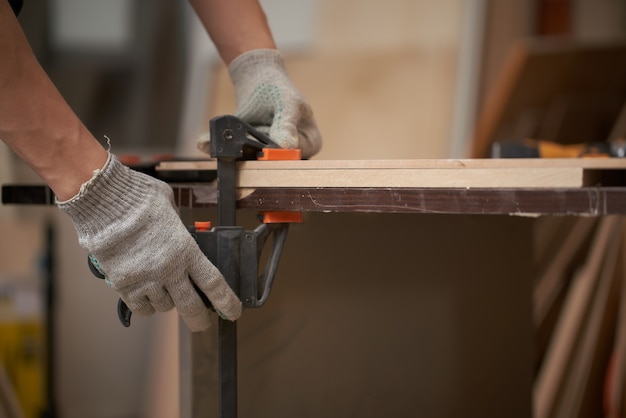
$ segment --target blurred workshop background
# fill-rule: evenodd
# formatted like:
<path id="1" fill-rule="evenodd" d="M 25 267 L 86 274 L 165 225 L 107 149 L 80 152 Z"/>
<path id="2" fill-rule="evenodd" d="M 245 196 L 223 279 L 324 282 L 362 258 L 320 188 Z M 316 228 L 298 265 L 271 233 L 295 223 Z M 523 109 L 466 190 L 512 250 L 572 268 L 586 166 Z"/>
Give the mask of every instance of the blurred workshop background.
<path id="1" fill-rule="evenodd" d="M 318 159 L 374 159 L 461 158 L 471 156 L 472 141 L 479 115 L 513 45 L 521 39 L 556 36 L 601 43 L 626 36 L 626 0 L 262 0 L 263 5 L 292 78 L 311 103 L 325 141 Z M 91 275 L 69 220 L 52 207 L 0 206 L 0 391 L 6 404 L 23 411 L 23 417 L 104 418 L 173 417 L 178 415 L 178 322 L 175 313 L 137 320 L 129 330 L 120 326 L 115 315 L 116 295 Z M 200 156 L 194 141 L 207 130 L 209 118 L 235 110 L 227 74 L 205 32 L 184 0 L 26 0 L 19 19 L 41 63 L 77 114 L 98 139 L 110 138 L 114 154 L 138 156 L 145 160 L 164 154 L 182 157 Z M 0 143 L 0 184 L 41 182 Z"/>

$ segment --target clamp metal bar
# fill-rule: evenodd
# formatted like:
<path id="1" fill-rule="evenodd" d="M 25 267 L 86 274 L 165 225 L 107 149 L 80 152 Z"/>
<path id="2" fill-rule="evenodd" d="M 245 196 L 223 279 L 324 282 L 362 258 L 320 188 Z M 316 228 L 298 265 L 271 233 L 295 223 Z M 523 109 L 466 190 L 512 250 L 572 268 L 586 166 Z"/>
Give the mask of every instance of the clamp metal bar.
<path id="1" fill-rule="evenodd" d="M 237 201 L 236 190 L 236 161 L 240 159 L 255 158 L 262 148 L 281 148 L 269 138 L 234 116 L 227 115 L 215 118 L 210 121 L 210 153 L 213 158 L 217 158 L 217 187 L 218 223 L 220 228 L 236 226 L 236 205 Z M 237 418 L 237 323 L 220 318 L 218 326 L 218 347 L 219 393 L 220 402 L 219 411 L 219 418 Z M 218 237 L 217 266 L 233 289 L 239 294 L 239 271 L 232 271 L 239 266 L 232 265 L 232 251 L 220 251 L 221 247 Z"/>
<path id="2" fill-rule="evenodd" d="M 218 353 L 219 383 L 219 397 L 220 401 L 219 408 L 219 418 L 237 418 L 237 410 L 237 323 L 220 318 L 218 326 Z"/>

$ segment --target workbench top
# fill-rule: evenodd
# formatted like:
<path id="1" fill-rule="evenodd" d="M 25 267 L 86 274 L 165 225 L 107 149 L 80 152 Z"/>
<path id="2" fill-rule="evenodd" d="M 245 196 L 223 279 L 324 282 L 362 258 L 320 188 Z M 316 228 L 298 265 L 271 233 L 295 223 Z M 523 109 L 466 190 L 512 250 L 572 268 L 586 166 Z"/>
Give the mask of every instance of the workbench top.
<path id="1" fill-rule="evenodd" d="M 393 160 L 247 161 L 239 163 L 238 191 L 239 195 L 238 207 L 251 209 L 332 212 L 444 213 L 455 214 L 497 214 L 526 216 L 553 215 L 574 215 L 595 216 L 626 213 L 626 160 L 614 158 L 585 158 L 581 159 L 493 159 Z M 181 207 L 206 207 L 216 205 L 216 184 L 174 184 L 176 202 Z M 164 162 L 156 169 L 161 172 L 172 172 L 184 170 L 216 170 L 216 161 L 195 162 Z"/>

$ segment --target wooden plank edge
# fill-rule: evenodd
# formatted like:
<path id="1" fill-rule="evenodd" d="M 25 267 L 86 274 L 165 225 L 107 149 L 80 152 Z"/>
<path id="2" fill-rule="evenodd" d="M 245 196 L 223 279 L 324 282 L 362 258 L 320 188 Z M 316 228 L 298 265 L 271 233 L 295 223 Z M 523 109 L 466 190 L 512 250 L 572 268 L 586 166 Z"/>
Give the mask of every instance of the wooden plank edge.
<path id="1" fill-rule="evenodd" d="M 254 169 L 240 170 L 237 185 L 244 188 L 307 187 L 335 187 L 346 188 L 350 187 L 395 188 L 404 187 L 427 188 L 565 188 L 570 187 L 574 188 L 583 186 L 584 174 L 583 169 L 576 167 L 566 168 L 501 168 L 496 170 L 479 168 L 464 170 L 436 169 L 395 169 L 391 170 L 379 169 L 352 169 L 304 170 L 305 171 L 279 169 L 275 170 L 267 169 L 258 170 Z"/>
<path id="2" fill-rule="evenodd" d="M 483 159 L 398 159 L 376 160 L 310 160 L 288 161 L 242 161 L 238 163 L 239 170 L 254 169 L 258 170 L 265 169 L 319 170 L 332 169 L 391 169 L 469 169 L 480 168 L 484 169 L 517 168 L 569 168 L 626 169 L 626 159 L 618 158 L 573 158 L 543 159 L 539 158 L 527 159 Z M 156 167 L 156 171 L 207 170 L 217 170 L 217 160 L 204 160 L 202 161 L 168 161 L 160 162 Z"/>

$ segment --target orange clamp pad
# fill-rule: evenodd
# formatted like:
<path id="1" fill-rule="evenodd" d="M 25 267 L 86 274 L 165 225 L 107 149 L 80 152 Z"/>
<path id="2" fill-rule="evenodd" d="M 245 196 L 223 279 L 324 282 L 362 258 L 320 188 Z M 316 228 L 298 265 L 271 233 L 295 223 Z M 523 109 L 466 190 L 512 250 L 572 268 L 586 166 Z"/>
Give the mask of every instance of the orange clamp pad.
<path id="1" fill-rule="evenodd" d="M 211 229 L 212 225 L 211 226 L 211 221 L 195 221 L 194 223 L 194 227 L 196 231 L 207 231 Z"/>
<path id="2" fill-rule="evenodd" d="M 302 160 L 302 153 L 300 149 L 291 149 L 269 148 L 263 148 L 261 151 L 261 155 L 256 159 L 263 161 L 291 160 Z"/>
<path id="3" fill-rule="evenodd" d="M 262 222 L 266 224 L 271 223 L 303 223 L 303 216 L 302 212 L 294 211 L 266 211 L 264 212 L 260 212 Z"/>

